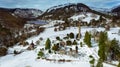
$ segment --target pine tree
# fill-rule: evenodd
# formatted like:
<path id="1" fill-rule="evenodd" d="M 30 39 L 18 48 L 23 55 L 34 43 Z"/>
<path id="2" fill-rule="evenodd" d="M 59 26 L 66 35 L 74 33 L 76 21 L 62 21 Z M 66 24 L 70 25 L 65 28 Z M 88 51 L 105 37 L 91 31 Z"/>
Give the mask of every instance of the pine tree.
<path id="1" fill-rule="evenodd" d="M 104 60 L 102 61 L 106 60 L 106 56 L 107 52 L 106 54 L 107 50 L 106 51 L 107 47 L 106 45 L 107 39 L 107 33 L 103 32 L 100 32 L 99 40 L 99 44 L 97 45 L 99 45 L 99 49 L 98 54 L 100 57 L 100 59 Z"/>
<path id="2" fill-rule="evenodd" d="M 45 47 L 45 49 L 50 49 L 51 47 L 51 42 L 49 38 L 46 40 Z"/>
<path id="3" fill-rule="evenodd" d="M 112 52 L 111 59 L 115 60 L 116 58 L 117 55 L 119 59 L 120 57 L 120 53 L 119 49 L 120 49 L 118 44 L 119 44 L 117 40 L 115 39 L 114 38 L 111 42 L 110 48 L 111 50 L 110 51 Z"/>
<path id="4" fill-rule="evenodd" d="M 91 33 L 90 35 L 88 31 L 86 31 L 84 39 L 84 41 L 90 48 L 91 46 Z"/>

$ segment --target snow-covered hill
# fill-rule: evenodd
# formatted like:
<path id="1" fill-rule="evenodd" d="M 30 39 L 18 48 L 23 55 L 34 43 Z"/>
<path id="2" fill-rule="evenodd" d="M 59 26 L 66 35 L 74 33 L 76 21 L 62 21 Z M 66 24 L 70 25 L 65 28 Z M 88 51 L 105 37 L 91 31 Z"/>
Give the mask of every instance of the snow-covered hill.
<path id="1" fill-rule="evenodd" d="M 72 19 L 75 21 L 76 20 L 82 19 L 81 20 L 85 22 L 90 23 L 90 21 L 94 19 L 97 20 L 99 19 L 100 15 L 99 15 L 92 13 L 82 13 L 75 15 L 69 18 Z"/>
<path id="2" fill-rule="evenodd" d="M 62 9 L 63 9 L 67 12 L 69 12 L 69 9 L 75 10 L 76 12 L 82 10 L 80 11 L 85 11 L 90 10 L 89 7 L 84 4 L 80 3 L 67 3 L 69 4 L 65 4 L 56 6 L 50 8 L 45 12 L 52 12 L 53 10 Z"/>
<path id="3" fill-rule="evenodd" d="M 52 7 L 47 9 L 39 18 L 46 19 L 61 19 L 68 18 L 77 13 L 84 12 L 88 12 L 92 10 L 86 5 L 82 3 L 67 3 L 69 4 L 64 4 L 56 6 L 54 6 Z"/>

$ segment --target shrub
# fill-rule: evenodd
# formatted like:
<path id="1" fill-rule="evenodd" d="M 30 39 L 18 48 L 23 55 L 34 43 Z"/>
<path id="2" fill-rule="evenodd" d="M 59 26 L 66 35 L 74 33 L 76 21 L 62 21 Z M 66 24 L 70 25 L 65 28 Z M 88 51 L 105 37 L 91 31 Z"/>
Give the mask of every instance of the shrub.
<path id="1" fill-rule="evenodd" d="M 59 46 L 59 43 L 55 44 Z"/>
<path id="2" fill-rule="evenodd" d="M 65 37 L 62 39 L 69 39 L 69 37 Z"/>
<path id="3" fill-rule="evenodd" d="M 60 40 L 60 37 L 58 36 L 57 35 L 56 40 Z"/>
<path id="4" fill-rule="evenodd" d="M 67 35 L 68 39 L 70 36 L 68 33 Z"/>
<path id="5" fill-rule="evenodd" d="M 57 30 L 57 28 L 54 28 L 55 33 Z"/>
<path id="6" fill-rule="evenodd" d="M 73 42 L 73 45 L 77 45 L 77 43 L 75 39 Z"/>
<path id="7" fill-rule="evenodd" d="M 66 43 L 69 47 L 72 43 L 69 39 L 67 42 L 66 40 Z"/>
<path id="8" fill-rule="evenodd" d="M 94 67 L 95 59 L 93 57 L 93 59 L 88 62 L 91 64 L 91 67 Z"/>
<path id="9" fill-rule="evenodd" d="M 74 33 L 71 32 L 69 35 L 69 36 L 72 40 L 74 37 Z"/>
<path id="10" fill-rule="evenodd" d="M 45 54 L 41 51 L 39 51 L 38 56 L 39 57 L 43 57 L 44 55 Z"/>
<path id="11" fill-rule="evenodd" d="M 44 31 L 46 29 L 43 27 L 39 28 L 37 28 L 37 32 L 36 30 L 37 35 Z"/>
<path id="12" fill-rule="evenodd" d="M 29 43 L 27 42 L 24 43 L 27 45 L 29 45 Z"/>
<path id="13" fill-rule="evenodd" d="M 21 45 L 25 46 L 28 45 L 29 45 L 29 43 L 25 41 L 21 41 L 20 44 Z"/>
<path id="14" fill-rule="evenodd" d="M 44 38 L 40 37 L 39 40 L 42 41 L 43 39 Z"/>
<path id="15" fill-rule="evenodd" d="M 39 45 L 40 44 L 40 40 L 36 41 L 36 44 Z"/>
<path id="16" fill-rule="evenodd" d="M 52 53 L 52 51 L 50 50 L 47 52 Z"/>
<path id="17" fill-rule="evenodd" d="M 52 50 L 57 51 L 59 49 L 59 45 L 54 44 L 54 47 L 53 45 Z"/>
<path id="18" fill-rule="evenodd" d="M 0 56 L 3 56 L 7 54 L 7 48 L 3 47 L 0 47 Z"/>
<path id="19" fill-rule="evenodd" d="M 90 64 L 94 64 L 95 61 L 94 57 L 90 62 L 89 60 Z"/>
<path id="20" fill-rule="evenodd" d="M 93 58 L 93 56 L 91 55 L 88 57 Z"/>

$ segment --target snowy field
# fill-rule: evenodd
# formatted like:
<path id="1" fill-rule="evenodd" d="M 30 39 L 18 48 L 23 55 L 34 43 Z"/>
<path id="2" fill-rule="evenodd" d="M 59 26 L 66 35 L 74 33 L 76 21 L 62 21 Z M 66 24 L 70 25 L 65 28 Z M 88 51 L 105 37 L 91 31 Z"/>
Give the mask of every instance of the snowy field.
<path id="1" fill-rule="evenodd" d="M 43 42 L 40 43 L 44 45 L 38 45 L 36 49 L 35 50 L 27 51 L 24 52 L 18 55 L 10 54 L 7 55 L 3 57 L 0 57 L 0 67 L 41 67 L 39 66 L 46 67 L 67 67 L 65 66 L 74 67 L 90 67 L 89 59 L 89 55 L 92 55 L 97 61 L 99 58 L 99 56 L 97 54 L 98 47 L 97 46 L 90 48 L 89 48 L 86 46 L 85 46 L 80 49 L 80 47 L 79 49 L 82 53 L 87 54 L 84 57 L 74 58 L 64 55 L 60 56 L 62 55 L 58 55 L 56 56 L 55 54 L 51 54 L 49 57 L 49 58 L 62 59 L 60 58 L 64 59 L 68 59 L 77 60 L 79 61 L 69 62 L 61 63 L 43 60 L 41 59 L 35 59 L 37 58 L 37 54 L 40 48 L 43 47 L 44 47 L 45 42 L 47 38 L 51 38 L 49 39 L 54 40 L 56 36 L 58 36 L 62 37 L 66 35 L 66 34 L 71 32 L 76 33 L 78 33 L 78 28 L 76 27 L 67 28 L 66 30 L 62 31 L 54 32 L 54 27 L 50 27 L 52 28 L 46 28 L 45 31 L 37 36 L 32 37 L 26 40 L 27 42 L 31 43 L 33 39 L 34 44 L 37 40 L 39 40 L 40 37 L 43 37 Z M 120 28 L 111 28 L 109 32 L 108 30 L 108 35 L 109 39 L 113 39 L 115 38 L 120 41 L 120 36 L 117 34 L 111 34 L 114 33 L 118 33 L 118 31 Z M 84 37 L 85 32 L 88 31 L 93 31 L 91 30 L 95 29 L 99 31 L 103 31 L 106 29 L 102 28 L 94 28 L 82 27 L 81 29 L 81 33 L 82 33 Z M 26 47 L 20 46 L 14 46 L 14 47 L 9 49 L 9 53 L 13 51 L 14 50 L 18 50 L 18 51 L 23 49 L 23 50 L 27 48 L 27 45 Z M 103 63 L 104 67 L 114 67 L 116 66 L 111 66 L 111 65 L 104 63 L 104 65 Z"/>

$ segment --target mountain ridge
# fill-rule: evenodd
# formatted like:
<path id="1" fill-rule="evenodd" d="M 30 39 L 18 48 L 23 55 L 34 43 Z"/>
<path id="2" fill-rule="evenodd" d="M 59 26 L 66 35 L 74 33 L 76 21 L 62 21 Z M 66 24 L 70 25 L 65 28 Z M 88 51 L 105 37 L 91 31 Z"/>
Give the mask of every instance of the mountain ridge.
<path id="1" fill-rule="evenodd" d="M 0 7 L 0 10 L 5 11 L 7 11 L 13 14 L 17 17 L 28 19 L 31 18 L 29 19 L 35 18 L 42 14 L 44 12 L 38 9 L 30 8 L 4 8 Z"/>
<path id="2" fill-rule="evenodd" d="M 75 14 L 75 13 L 84 12 L 88 12 L 92 10 L 86 5 L 82 3 L 68 3 L 70 4 L 66 4 L 50 7 L 52 8 L 48 8 L 40 17 L 37 18 L 40 18 L 45 19 L 43 18 L 47 19 L 45 18 L 58 19 L 62 19 L 66 17 L 69 17 Z M 51 17 L 51 15 L 52 15 L 52 16 Z"/>

